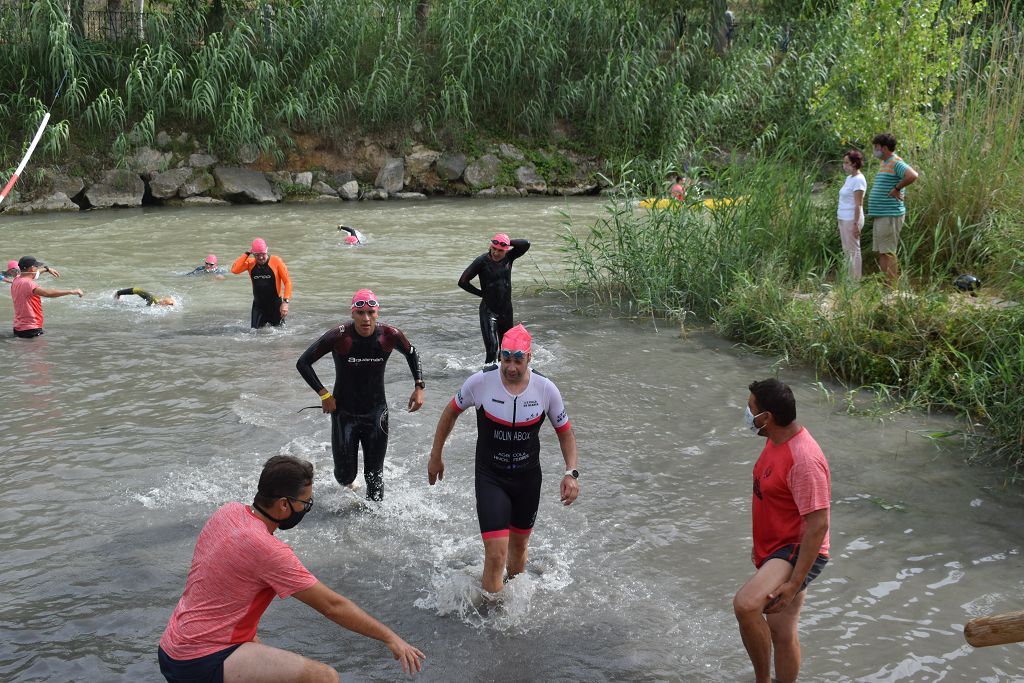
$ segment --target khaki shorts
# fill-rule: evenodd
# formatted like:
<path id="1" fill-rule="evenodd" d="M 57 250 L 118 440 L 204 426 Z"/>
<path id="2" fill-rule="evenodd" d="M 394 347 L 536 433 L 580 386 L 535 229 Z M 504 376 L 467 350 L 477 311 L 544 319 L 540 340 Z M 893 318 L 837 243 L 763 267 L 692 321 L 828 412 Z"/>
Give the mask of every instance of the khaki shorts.
<path id="1" fill-rule="evenodd" d="M 880 216 L 873 219 L 872 248 L 874 252 L 885 254 L 896 254 L 899 241 L 900 232 L 904 222 L 904 216 Z"/>

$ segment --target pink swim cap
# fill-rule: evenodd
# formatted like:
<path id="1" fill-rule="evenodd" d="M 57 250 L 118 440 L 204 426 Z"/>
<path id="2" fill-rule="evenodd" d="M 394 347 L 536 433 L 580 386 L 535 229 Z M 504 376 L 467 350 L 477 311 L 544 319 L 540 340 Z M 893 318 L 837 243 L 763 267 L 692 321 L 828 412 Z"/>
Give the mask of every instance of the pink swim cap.
<path id="1" fill-rule="evenodd" d="M 521 323 L 507 331 L 502 339 L 501 346 L 502 350 L 530 352 L 532 338 L 526 329 Z"/>
<path id="2" fill-rule="evenodd" d="M 491 241 L 491 247 L 506 251 L 512 248 L 510 243 L 510 239 L 508 235 L 504 233 L 496 233 Z"/>
<path id="3" fill-rule="evenodd" d="M 356 244 L 360 241 L 359 240 L 357 236 L 349 234 L 345 239 L 346 244 Z"/>
<path id="4" fill-rule="evenodd" d="M 212 254 L 209 254 L 206 258 L 206 263 L 216 266 L 218 262 L 216 255 Z"/>
<path id="5" fill-rule="evenodd" d="M 373 309 L 379 309 L 379 303 L 376 296 L 371 290 L 364 288 L 356 292 L 352 298 L 352 309 L 367 307 Z M 357 306 L 357 302 L 365 302 L 361 306 Z"/>
<path id="6" fill-rule="evenodd" d="M 8 261 L 6 270 L 17 269 L 19 268 L 18 261 L 16 260 L 11 260 L 9 261 Z"/>
<path id="7" fill-rule="evenodd" d="M 268 251 L 267 244 L 265 240 L 261 238 L 257 238 L 253 240 L 251 248 L 251 253 L 256 254 L 266 254 Z"/>

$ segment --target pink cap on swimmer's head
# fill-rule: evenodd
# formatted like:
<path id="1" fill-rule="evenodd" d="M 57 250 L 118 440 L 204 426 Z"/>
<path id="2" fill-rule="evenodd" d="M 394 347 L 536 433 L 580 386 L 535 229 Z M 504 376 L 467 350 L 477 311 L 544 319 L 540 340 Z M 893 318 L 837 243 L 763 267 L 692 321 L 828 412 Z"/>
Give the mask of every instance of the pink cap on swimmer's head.
<path id="1" fill-rule="evenodd" d="M 352 304 L 351 306 L 353 310 L 364 308 L 377 309 L 379 308 L 379 303 L 376 296 L 371 290 L 364 288 L 356 292 L 352 298 Z"/>
<path id="2" fill-rule="evenodd" d="M 16 260 L 11 260 L 6 263 L 8 264 L 7 265 L 6 270 L 18 269 L 18 261 Z"/>
<path id="3" fill-rule="evenodd" d="M 504 233 L 497 233 L 491 240 L 490 247 L 506 251 L 512 248 L 509 236 Z"/>
<path id="4" fill-rule="evenodd" d="M 359 240 L 360 239 L 354 235 L 349 234 L 345 239 L 345 243 L 350 245 L 354 244 L 358 244 Z"/>
<path id="5" fill-rule="evenodd" d="M 205 262 L 210 265 L 215 266 L 219 263 L 215 254 L 209 254 L 206 258 Z"/>
<path id="6" fill-rule="evenodd" d="M 250 250 L 252 254 L 266 254 L 268 250 L 267 244 L 265 240 L 261 238 L 255 238 L 252 243 L 251 250 Z"/>
<path id="7" fill-rule="evenodd" d="M 508 351 L 522 351 L 528 353 L 531 351 L 531 344 L 532 338 L 526 329 L 522 324 L 518 324 L 505 333 L 501 342 L 501 349 Z"/>

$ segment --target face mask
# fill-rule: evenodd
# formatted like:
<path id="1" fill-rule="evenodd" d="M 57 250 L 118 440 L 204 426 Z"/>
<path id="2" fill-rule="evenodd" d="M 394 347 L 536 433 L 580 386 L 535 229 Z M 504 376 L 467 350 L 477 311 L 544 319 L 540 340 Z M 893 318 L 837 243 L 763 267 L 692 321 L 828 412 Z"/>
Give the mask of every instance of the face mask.
<path id="1" fill-rule="evenodd" d="M 306 510 L 302 510 L 296 511 L 292 509 L 291 514 L 286 518 L 282 520 L 275 518 L 260 507 L 254 505 L 254 507 L 270 519 L 274 521 L 278 524 L 278 528 L 282 530 L 288 530 L 293 528 L 301 522 L 306 513 Z"/>
<path id="2" fill-rule="evenodd" d="M 763 411 L 755 415 L 751 413 L 749 406 L 745 407 L 745 422 L 747 427 L 754 435 L 759 435 L 760 430 L 764 427 L 758 428 L 754 422 L 755 418 L 764 414 L 769 411 Z"/>
<path id="3" fill-rule="evenodd" d="M 880 159 L 884 156 L 881 150 L 874 150 L 872 155 L 876 158 Z"/>

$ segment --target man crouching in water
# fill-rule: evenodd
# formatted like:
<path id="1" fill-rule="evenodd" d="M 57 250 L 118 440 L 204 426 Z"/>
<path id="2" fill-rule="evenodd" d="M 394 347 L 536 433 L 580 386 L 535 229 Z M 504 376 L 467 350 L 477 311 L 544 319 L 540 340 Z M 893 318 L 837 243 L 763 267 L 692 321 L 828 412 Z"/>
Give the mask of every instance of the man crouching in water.
<path id="1" fill-rule="evenodd" d="M 261 643 L 257 637 L 258 620 L 276 595 L 282 598 L 294 596 L 345 629 L 382 641 L 408 674 L 420 672 L 425 655 L 346 598 L 320 583 L 301 563 L 290 546 L 274 536 L 276 529 L 287 530 L 296 526 L 313 506 L 313 464 L 291 456 L 274 456 L 265 463 L 252 505 L 230 502 L 215 511 L 199 534 L 185 589 L 162 636 L 158 650 L 159 669 L 169 683 L 243 681 L 247 683 L 338 682 L 340 677 L 331 666 Z"/>

